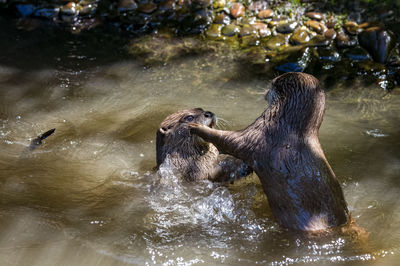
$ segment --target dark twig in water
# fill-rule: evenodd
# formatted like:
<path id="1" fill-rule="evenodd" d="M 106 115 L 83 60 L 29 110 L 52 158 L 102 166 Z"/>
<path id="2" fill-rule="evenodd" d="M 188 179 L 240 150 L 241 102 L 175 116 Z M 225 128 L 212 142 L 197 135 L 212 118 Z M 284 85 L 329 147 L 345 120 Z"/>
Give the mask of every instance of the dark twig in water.
<path id="1" fill-rule="evenodd" d="M 29 150 L 33 150 L 37 148 L 42 143 L 42 139 L 43 140 L 50 136 L 55 132 L 55 128 L 49 130 L 44 133 L 40 135 L 36 138 L 32 140 L 29 146 Z"/>

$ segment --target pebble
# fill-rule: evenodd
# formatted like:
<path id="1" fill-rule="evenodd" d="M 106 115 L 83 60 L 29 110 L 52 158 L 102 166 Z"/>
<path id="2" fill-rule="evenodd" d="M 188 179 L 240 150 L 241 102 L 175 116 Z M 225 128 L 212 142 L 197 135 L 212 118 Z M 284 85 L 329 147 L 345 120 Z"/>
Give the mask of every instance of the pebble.
<path id="1" fill-rule="evenodd" d="M 265 19 L 273 17 L 275 15 L 273 10 L 271 9 L 264 9 L 266 10 L 261 10 L 257 15 L 257 17 L 261 19 Z"/>
<path id="2" fill-rule="evenodd" d="M 243 37 L 244 36 L 257 34 L 257 30 L 252 26 L 249 24 L 245 24 L 247 25 L 243 25 L 243 26 L 240 30 L 239 36 Z"/>
<path id="3" fill-rule="evenodd" d="M 222 25 L 220 24 L 212 24 L 209 28 L 205 33 L 207 37 L 213 38 L 217 38 L 221 37 L 221 31 Z"/>
<path id="4" fill-rule="evenodd" d="M 221 31 L 222 35 L 226 36 L 231 37 L 235 35 L 240 32 L 240 28 L 238 26 L 234 25 L 230 24 L 232 25 L 227 25 L 221 29 L 223 30 Z"/>
<path id="5" fill-rule="evenodd" d="M 308 29 L 304 27 L 300 27 L 293 33 L 289 40 L 291 44 L 298 45 L 304 44 L 310 41 L 312 35 L 311 34 Z"/>
<path id="6" fill-rule="evenodd" d="M 269 25 L 259 22 L 253 24 L 252 25 L 258 32 L 260 36 L 261 37 L 263 38 L 271 35 L 271 31 L 268 26 Z"/>
<path id="7" fill-rule="evenodd" d="M 368 60 L 370 59 L 370 57 L 367 51 L 360 47 L 353 47 L 355 48 L 350 48 L 345 51 L 344 54 L 349 58 L 355 61 L 359 61 Z"/>
<path id="8" fill-rule="evenodd" d="M 337 22 L 335 19 L 331 18 L 327 20 L 326 25 L 328 29 L 333 29 L 335 26 Z"/>
<path id="9" fill-rule="evenodd" d="M 170 10 L 174 10 L 176 6 L 176 5 L 174 0 L 165 0 L 159 4 L 159 9 L 163 11 Z"/>
<path id="10" fill-rule="evenodd" d="M 226 0 L 214 0 L 213 4 L 213 8 L 216 9 L 222 8 L 225 7 L 226 3 Z"/>
<path id="11" fill-rule="evenodd" d="M 329 29 L 326 31 L 325 31 L 324 35 L 326 39 L 331 40 L 336 38 L 336 32 L 335 30 L 330 28 L 331 29 Z"/>
<path id="12" fill-rule="evenodd" d="M 131 0 L 120 0 L 118 6 L 118 11 L 120 12 L 124 12 L 131 11 L 137 9 L 137 5 L 135 1 Z"/>
<path id="13" fill-rule="evenodd" d="M 277 35 L 272 37 L 266 41 L 265 45 L 268 49 L 273 50 L 279 48 L 281 46 L 285 45 L 287 41 L 286 40 L 286 36 L 283 34 L 279 34 Z"/>
<path id="14" fill-rule="evenodd" d="M 157 8 L 158 8 L 156 4 L 152 3 L 145 3 L 147 4 L 143 4 L 139 6 L 137 10 L 142 13 L 149 14 L 153 13 Z"/>
<path id="15" fill-rule="evenodd" d="M 357 45 L 357 39 L 355 39 L 351 38 L 342 31 L 341 30 L 338 34 L 337 32 L 336 40 L 336 44 L 338 48 L 345 48 L 352 47 Z"/>
<path id="16" fill-rule="evenodd" d="M 281 23 L 280 21 L 276 28 L 276 30 L 277 32 L 285 34 L 286 33 L 292 33 L 294 31 L 298 24 L 297 22 L 292 22 L 282 21 Z"/>
<path id="17" fill-rule="evenodd" d="M 357 23 L 352 21 L 349 21 L 344 24 L 344 27 L 347 33 L 351 35 L 356 35 L 360 30 L 360 29 Z"/>
<path id="18" fill-rule="evenodd" d="M 323 33 L 327 29 L 324 24 L 321 23 L 317 21 L 312 20 L 305 22 L 305 25 L 314 31 L 318 33 Z"/>
<path id="19" fill-rule="evenodd" d="M 239 3 L 234 3 L 230 9 L 230 14 L 235 18 L 241 17 L 243 16 L 245 12 L 245 8 L 243 4 Z"/>
<path id="20" fill-rule="evenodd" d="M 217 24 L 226 24 L 226 25 L 231 23 L 231 20 L 229 16 L 223 13 L 219 13 L 221 14 L 218 14 L 215 18 L 214 22 Z"/>
<path id="21" fill-rule="evenodd" d="M 318 12 L 307 12 L 305 15 L 310 18 L 314 20 L 318 20 L 319 21 L 323 19 L 323 14 Z"/>
<path id="22" fill-rule="evenodd" d="M 252 1 L 248 8 L 250 11 L 257 12 L 261 10 L 264 10 L 268 8 L 268 3 L 265 1 L 254 1 L 253 3 Z"/>

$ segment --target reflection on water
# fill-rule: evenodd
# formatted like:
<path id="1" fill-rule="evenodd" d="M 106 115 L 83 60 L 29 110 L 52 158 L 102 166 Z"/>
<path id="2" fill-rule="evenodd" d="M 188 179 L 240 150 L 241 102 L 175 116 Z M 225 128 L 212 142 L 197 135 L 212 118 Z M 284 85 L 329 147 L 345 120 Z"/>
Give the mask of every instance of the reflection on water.
<path id="1" fill-rule="evenodd" d="M 396 90 L 388 96 L 375 85 L 367 86 L 355 83 L 350 87 L 339 84 L 328 93 L 327 111 L 320 133 L 320 138 L 326 154 L 342 185 L 351 211 L 359 224 L 370 232 L 370 246 L 367 250 L 352 242 L 349 237 L 334 235 L 312 238 L 287 232 L 278 227 L 272 217 L 257 177 L 252 176 L 227 187 L 205 181 L 194 184 L 179 181 L 165 169 L 161 169 L 162 180 L 155 172 L 155 132 L 159 124 L 168 114 L 184 108 L 199 107 L 212 111 L 227 120 L 233 129 L 242 128 L 254 120 L 265 108 L 263 93 L 269 80 L 242 74 L 240 62 L 225 55 L 207 54 L 180 59 L 163 66 L 145 67 L 135 60 L 115 58 L 115 50 L 90 51 L 79 37 L 72 36 L 43 53 L 43 62 L 37 62 L 37 55 L 30 59 L 28 50 L 15 50 L 24 42 L 26 46 L 33 45 L 18 32 L 19 39 L 9 41 L 0 58 L 0 225 L 0 265 L 96 265 L 143 264 L 188 265 L 203 263 L 214 265 L 222 263 L 235 265 L 252 264 L 284 265 L 288 264 L 354 262 L 392 263 L 400 258 L 400 211 L 399 206 L 400 138 L 400 93 Z M 31 139 L 51 128 L 58 129 L 40 147 L 29 153 L 27 149 Z M 12 62 L 25 57 L 24 66 Z"/>

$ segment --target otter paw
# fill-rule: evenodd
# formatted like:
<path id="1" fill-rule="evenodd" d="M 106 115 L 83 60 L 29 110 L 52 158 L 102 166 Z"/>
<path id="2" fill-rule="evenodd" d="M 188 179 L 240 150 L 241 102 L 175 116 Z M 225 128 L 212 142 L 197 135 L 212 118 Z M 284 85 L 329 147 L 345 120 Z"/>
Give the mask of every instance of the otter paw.
<path id="1" fill-rule="evenodd" d="M 190 123 L 188 124 L 190 131 L 190 132 L 195 133 L 201 128 L 204 127 L 202 124 L 198 123 Z"/>

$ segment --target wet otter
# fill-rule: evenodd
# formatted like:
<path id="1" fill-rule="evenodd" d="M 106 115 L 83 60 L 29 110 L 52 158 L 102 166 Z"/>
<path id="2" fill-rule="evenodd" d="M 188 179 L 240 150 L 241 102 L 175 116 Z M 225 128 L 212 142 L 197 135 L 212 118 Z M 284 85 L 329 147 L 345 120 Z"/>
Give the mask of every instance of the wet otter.
<path id="1" fill-rule="evenodd" d="M 191 132 L 214 144 L 219 150 L 237 157 L 250 164 L 259 177 L 267 197 L 272 213 L 280 225 L 286 228 L 304 231 L 317 231 L 345 224 L 349 221 L 349 214 L 342 190 L 329 164 L 326 159 L 318 139 L 318 131 L 322 122 L 325 109 L 325 95 L 317 79 L 311 75 L 303 73 L 286 73 L 274 79 L 271 87 L 266 93 L 265 97 L 269 105 L 259 118 L 245 129 L 238 131 L 223 131 L 210 128 L 194 123 L 190 124 Z"/>
<path id="2" fill-rule="evenodd" d="M 233 180 L 247 175 L 252 172 L 251 168 L 247 164 L 240 160 L 228 155 L 220 155 L 215 146 L 206 142 L 196 135 L 190 134 L 188 123 L 196 122 L 208 127 L 214 127 L 216 123 L 216 116 L 212 112 L 206 111 L 200 108 L 195 109 L 183 110 L 170 115 L 162 122 L 156 136 L 156 151 L 157 167 L 163 164 L 168 164 L 180 175 L 187 180 L 192 181 L 207 179 L 214 181 L 224 182 Z"/>

